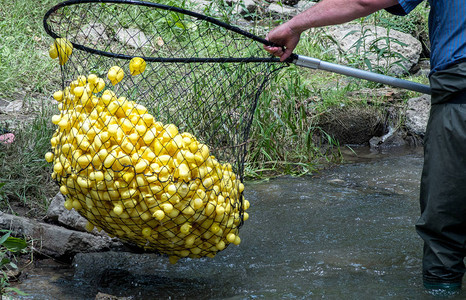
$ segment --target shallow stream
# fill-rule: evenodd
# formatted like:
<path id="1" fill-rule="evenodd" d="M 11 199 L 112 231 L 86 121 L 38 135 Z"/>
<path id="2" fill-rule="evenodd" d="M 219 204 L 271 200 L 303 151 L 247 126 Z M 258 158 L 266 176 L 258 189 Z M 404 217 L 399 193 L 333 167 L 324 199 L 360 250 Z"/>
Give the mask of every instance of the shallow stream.
<path id="1" fill-rule="evenodd" d="M 419 179 L 422 166 L 422 152 L 417 149 L 394 154 L 361 152 L 355 162 L 342 165 L 312 176 L 299 178 L 286 177 L 260 182 L 247 182 L 245 196 L 251 202 L 250 217 L 241 230 L 242 243 L 238 246 L 230 246 L 212 259 L 193 260 L 187 259 L 181 260 L 175 265 L 170 265 L 166 259 L 153 255 L 109 252 L 77 255 L 72 268 L 67 269 L 51 264 L 35 269 L 18 288 L 30 294 L 22 299 L 94 299 L 99 292 L 131 299 L 371 299 L 434 299 L 421 286 L 421 253 L 422 243 L 413 226 L 419 215 L 418 200 Z M 466 299 L 466 292 L 461 292 L 448 299 Z"/>

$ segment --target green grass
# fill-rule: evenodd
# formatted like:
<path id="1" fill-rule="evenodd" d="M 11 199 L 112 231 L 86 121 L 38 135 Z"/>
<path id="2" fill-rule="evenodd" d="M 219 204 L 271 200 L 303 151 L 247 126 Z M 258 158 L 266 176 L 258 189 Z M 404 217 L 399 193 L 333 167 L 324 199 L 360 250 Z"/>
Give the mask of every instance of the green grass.
<path id="1" fill-rule="evenodd" d="M 21 124 L 15 129 L 16 141 L 11 145 L 0 145 L 0 187 L 0 210 L 14 210 L 18 203 L 39 214 L 45 210 L 48 199 L 59 190 L 50 178 L 51 166 L 44 161 L 44 154 L 50 149 L 50 139 L 55 128 L 50 121 L 51 115 L 57 112 L 55 107 L 48 104 L 53 91 L 60 89 L 61 78 L 59 65 L 48 57 L 48 49 L 52 40 L 45 32 L 42 26 L 42 18 L 46 11 L 61 1 L 49 0 L 35 1 L 31 0 L 13 1 L 0 0 L 0 70 L 0 99 L 9 100 L 25 100 L 37 109 L 31 115 L 33 121 Z M 347 98 L 347 93 L 365 87 L 373 88 L 379 85 L 361 80 L 353 80 L 343 76 L 292 66 L 288 66 L 272 79 L 259 101 L 253 120 L 245 165 L 245 175 L 251 178 L 260 178 L 282 174 L 302 175 L 314 172 L 327 163 L 340 162 L 339 143 L 324 132 L 318 126 L 319 116 L 333 106 L 346 105 L 365 102 Z M 426 7 L 419 7 L 411 16 L 403 18 L 393 17 L 384 12 L 365 19 L 364 22 L 375 23 L 414 34 L 418 36 L 426 34 Z M 331 42 L 317 29 L 310 33 L 305 33 L 295 52 L 335 63 L 336 59 L 328 49 Z M 226 21 L 234 21 L 230 12 L 224 13 L 219 15 Z M 410 77 L 409 80 L 426 83 L 426 79 Z M 267 33 L 267 29 L 250 29 Z M 205 82 L 215 79 L 213 74 Z M 167 4 L 179 3 L 173 0 Z M 407 95 L 414 96 L 415 92 Z"/>
<path id="2" fill-rule="evenodd" d="M 0 193 L 0 210 L 14 212 L 18 206 L 22 206 L 33 215 L 43 214 L 48 198 L 55 194 L 57 189 L 50 179 L 50 167 L 43 159 L 45 153 L 50 147 L 50 139 L 53 129 L 49 121 L 52 110 L 45 100 L 49 98 L 53 90 L 59 88 L 60 77 L 57 65 L 48 56 L 48 50 L 51 40 L 42 28 L 42 18 L 48 8 L 60 1 L 43 0 L 39 3 L 35 1 L 1 1 L 0 16 L 0 73 L 0 99 L 9 101 L 22 100 L 30 109 L 30 121 L 24 122 L 13 117 L 10 121 L 14 124 L 15 142 L 10 145 L 0 144 L 0 183 L 4 184 Z M 6 126 L 6 122 L 0 122 L 0 128 L 11 127 L 13 125 Z"/>
<path id="3" fill-rule="evenodd" d="M 30 1 L 2 1 L 0 11 L 0 51 L 0 97 L 8 99 L 14 99 L 19 96 L 32 93 L 46 93 L 52 89 L 55 84 L 59 82 L 56 65 L 52 63 L 48 56 L 48 47 L 50 43 L 50 39 L 42 27 L 42 18 L 48 8 L 60 1 L 54 0 Z"/>
<path id="4" fill-rule="evenodd" d="M 4 184 L 3 188 L 3 193 L 0 193 L 0 210 L 8 210 L 14 213 L 17 206 L 9 206 L 13 202 L 27 209 L 32 216 L 43 214 L 50 198 L 56 194 L 57 189 L 50 176 L 50 165 L 44 160 L 44 155 L 50 147 L 50 138 L 53 133 L 54 129 L 49 121 L 51 115 L 41 114 L 36 117 L 31 123 L 19 130 L 15 131 L 15 142 L 9 145 L 0 144 L 0 181 Z"/>

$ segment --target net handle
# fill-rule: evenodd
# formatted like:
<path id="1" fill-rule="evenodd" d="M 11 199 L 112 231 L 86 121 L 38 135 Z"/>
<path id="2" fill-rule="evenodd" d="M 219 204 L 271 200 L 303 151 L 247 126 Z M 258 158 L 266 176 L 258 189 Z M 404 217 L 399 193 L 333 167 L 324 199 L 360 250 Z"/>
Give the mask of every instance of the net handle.
<path id="1" fill-rule="evenodd" d="M 431 90 L 430 86 L 411 81 L 372 72 L 324 61 L 315 58 L 293 54 L 290 57 L 295 65 L 312 69 L 317 69 L 340 74 L 357 78 L 388 85 L 421 93 L 429 95 L 431 94 Z"/>

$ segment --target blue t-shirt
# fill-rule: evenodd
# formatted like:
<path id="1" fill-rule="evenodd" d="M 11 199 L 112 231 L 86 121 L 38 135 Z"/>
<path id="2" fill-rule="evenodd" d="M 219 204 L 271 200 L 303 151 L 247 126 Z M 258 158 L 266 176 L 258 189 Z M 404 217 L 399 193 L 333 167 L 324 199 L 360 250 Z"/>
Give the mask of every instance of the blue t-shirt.
<path id="1" fill-rule="evenodd" d="M 429 33 L 431 45 L 431 73 L 448 68 L 461 60 L 466 59 L 466 0 L 429 0 L 431 8 L 429 19 Z M 403 14 L 407 14 L 413 10 L 417 5 L 425 0 L 398 0 L 402 10 L 401 11 L 395 7 L 387 10 L 393 13 Z"/>

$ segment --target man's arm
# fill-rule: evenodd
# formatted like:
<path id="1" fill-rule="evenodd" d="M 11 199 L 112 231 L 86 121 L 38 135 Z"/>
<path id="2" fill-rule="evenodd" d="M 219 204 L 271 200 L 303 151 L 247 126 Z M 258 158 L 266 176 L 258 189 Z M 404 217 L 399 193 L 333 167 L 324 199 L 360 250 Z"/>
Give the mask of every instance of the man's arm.
<path id="1" fill-rule="evenodd" d="M 282 61 L 289 57 L 299 41 L 301 33 L 309 28 L 326 26 L 344 23 L 373 13 L 381 9 L 387 8 L 398 4 L 398 0 L 324 0 L 294 17 L 289 21 L 275 28 L 267 35 L 266 39 L 276 44 L 284 46 L 285 50 L 280 47 L 274 47 L 266 46 L 263 48 L 270 53 L 281 58 Z"/>

